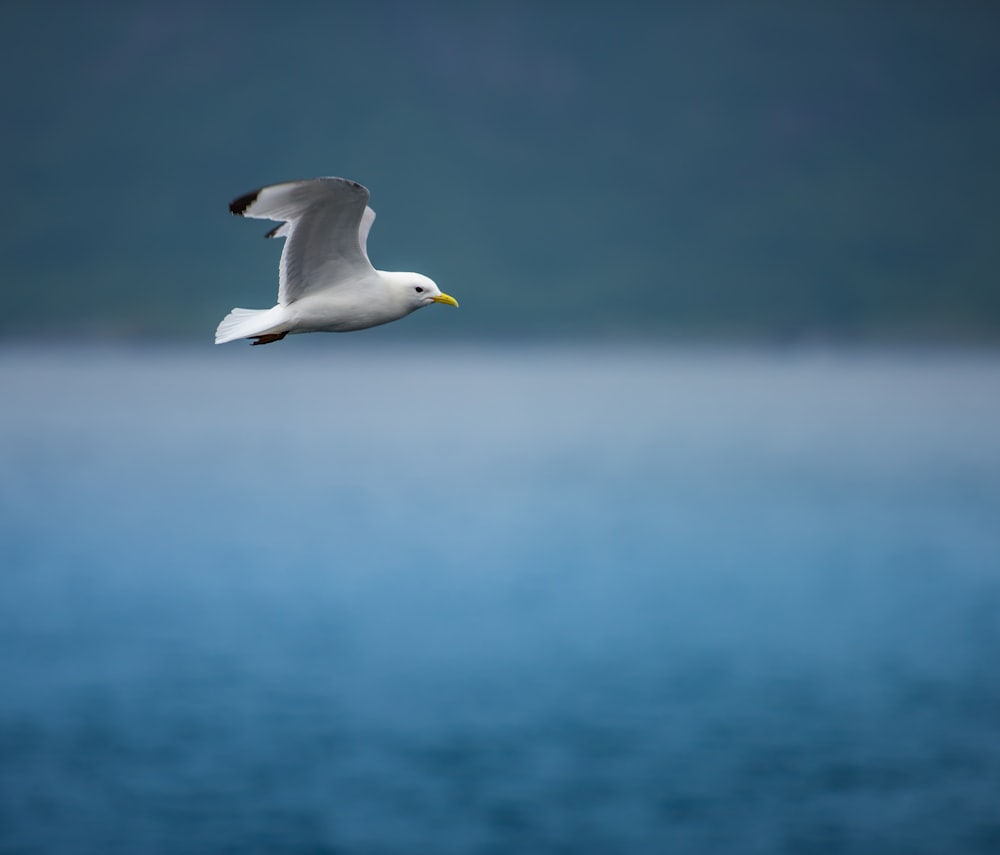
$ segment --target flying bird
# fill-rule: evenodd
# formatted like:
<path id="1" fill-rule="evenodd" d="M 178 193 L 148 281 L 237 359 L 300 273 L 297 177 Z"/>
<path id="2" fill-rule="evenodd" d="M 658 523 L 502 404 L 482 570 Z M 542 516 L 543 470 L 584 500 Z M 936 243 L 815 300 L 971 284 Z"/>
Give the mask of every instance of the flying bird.
<path id="1" fill-rule="evenodd" d="M 268 238 L 286 238 L 279 265 L 278 303 L 270 309 L 234 308 L 216 328 L 216 345 L 244 338 L 259 346 L 281 340 L 288 334 L 315 332 L 349 332 L 392 322 L 434 302 L 458 307 L 458 301 L 442 292 L 430 278 L 418 273 L 377 271 L 369 261 L 365 244 L 376 214 L 368 205 L 370 194 L 367 188 L 356 182 L 334 176 L 269 185 L 236 198 L 228 207 L 234 215 L 276 221 L 280 224 L 267 233 Z"/>

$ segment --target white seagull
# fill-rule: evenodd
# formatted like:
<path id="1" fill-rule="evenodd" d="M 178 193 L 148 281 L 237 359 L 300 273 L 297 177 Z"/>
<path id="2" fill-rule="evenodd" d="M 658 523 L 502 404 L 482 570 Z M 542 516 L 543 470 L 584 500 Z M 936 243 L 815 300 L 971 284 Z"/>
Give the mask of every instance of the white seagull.
<path id="1" fill-rule="evenodd" d="M 242 338 L 253 339 L 252 345 L 270 344 L 292 333 L 355 331 L 394 321 L 432 302 L 458 306 L 456 299 L 442 292 L 431 279 L 418 273 L 377 271 L 368 260 L 366 241 L 376 213 L 367 205 L 370 195 L 367 187 L 337 176 L 269 185 L 236 198 L 229 207 L 232 214 L 280 222 L 265 236 L 286 238 L 279 265 L 278 303 L 270 309 L 234 308 L 219 324 L 214 338 L 217 345 Z"/>

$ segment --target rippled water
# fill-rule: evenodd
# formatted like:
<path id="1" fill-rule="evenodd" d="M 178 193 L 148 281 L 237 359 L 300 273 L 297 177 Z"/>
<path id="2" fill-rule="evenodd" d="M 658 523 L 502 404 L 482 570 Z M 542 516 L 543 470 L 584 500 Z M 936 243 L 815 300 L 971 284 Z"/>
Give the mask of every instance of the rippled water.
<path id="1" fill-rule="evenodd" d="M 611 853 L 986 853 L 1000 848 L 1000 357 L 950 354 L 740 353 L 514 348 L 386 349 L 382 339 L 325 338 L 258 349 L 0 350 L 0 851 L 15 853 Z"/>

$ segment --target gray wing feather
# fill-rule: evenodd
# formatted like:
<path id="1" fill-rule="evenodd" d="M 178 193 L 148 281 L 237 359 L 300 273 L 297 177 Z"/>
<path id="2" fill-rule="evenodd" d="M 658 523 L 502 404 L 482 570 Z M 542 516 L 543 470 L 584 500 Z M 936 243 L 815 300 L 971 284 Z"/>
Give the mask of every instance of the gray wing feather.
<path id="1" fill-rule="evenodd" d="M 270 232 L 269 236 L 286 237 L 280 262 L 278 304 L 291 303 L 312 291 L 333 287 L 338 280 L 369 276 L 373 271 L 366 252 L 366 238 L 375 214 L 367 206 L 370 191 L 356 182 L 333 177 L 291 182 L 267 186 L 234 200 L 229 207 L 232 213 L 247 217 L 274 220 L 285 224 Z"/>

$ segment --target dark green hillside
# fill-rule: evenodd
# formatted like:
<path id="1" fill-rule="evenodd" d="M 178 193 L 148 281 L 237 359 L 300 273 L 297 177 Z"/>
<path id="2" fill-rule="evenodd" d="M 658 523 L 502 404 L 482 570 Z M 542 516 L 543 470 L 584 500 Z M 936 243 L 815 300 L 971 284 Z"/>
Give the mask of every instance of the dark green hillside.
<path id="1" fill-rule="evenodd" d="M 368 249 L 377 267 L 425 271 L 462 302 L 461 313 L 422 312 L 397 333 L 457 337 L 542 334 L 763 339 L 1000 340 L 1000 14 L 991 3 L 530 4 L 165 2 L 6 4 L 0 12 L 5 212 L 0 247 L 4 262 L 2 335 L 210 336 L 218 319 L 233 305 L 266 306 L 275 298 L 278 245 L 260 239 L 267 225 L 233 220 L 225 210 L 229 199 L 265 182 L 325 174 L 342 174 L 369 185 L 378 217 Z"/>

